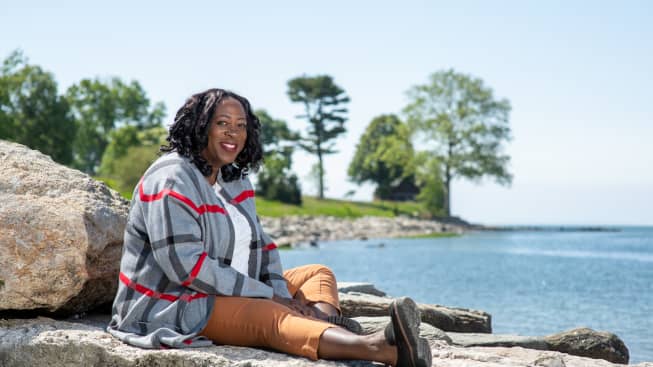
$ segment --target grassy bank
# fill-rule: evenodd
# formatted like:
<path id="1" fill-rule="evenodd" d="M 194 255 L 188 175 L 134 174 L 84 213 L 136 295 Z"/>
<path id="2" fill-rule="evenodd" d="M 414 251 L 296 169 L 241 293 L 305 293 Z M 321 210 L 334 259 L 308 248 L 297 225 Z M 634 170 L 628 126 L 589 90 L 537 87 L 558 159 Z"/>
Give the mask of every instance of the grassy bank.
<path id="1" fill-rule="evenodd" d="M 273 217 L 278 217 L 292 215 L 331 216 L 345 218 L 356 218 L 366 216 L 393 217 L 398 215 L 419 216 L 424 211 L 419 203 L 411 202 L 396 202 L 384 201 L 362 202 L 331 199 L 318 200 L 316 197 L 304 196 L 302 206 L 290 205 L 257 197 L 256 199 L 257 211 L 260 216 Z"/>

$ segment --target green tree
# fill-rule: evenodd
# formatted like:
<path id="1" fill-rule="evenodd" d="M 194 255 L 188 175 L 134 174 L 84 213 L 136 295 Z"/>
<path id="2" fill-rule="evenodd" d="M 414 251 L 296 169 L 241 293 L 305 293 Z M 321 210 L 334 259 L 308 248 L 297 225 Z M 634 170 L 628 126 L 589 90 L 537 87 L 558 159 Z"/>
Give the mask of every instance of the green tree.
<path id="1" fill-rule="evenodd" d="M 377 185 L 374 196 L 381 199 L 390 199 L 393 191 L 403 180 L 414 180 L 414 152 L 410 137 L 410 133 L 406 125 L 395 115 L 382 115 L 373 119 L 365 131 L 356 147 L 356 151 L 348 169 L 348 175 L 355 183 L 371 182 Z"/>
<path id="2" fill-rule="evenodd" d="M 143 89 L 137 81 L 133 81 L 128 84 L 115 77 L 105 82 L 99 79 L 85 79 L 70 87 L 65 94 L 73 112 L 78 126 L 76 138 L 74 142 L 74 163 L 75 167 L 90 174 L 96 174 L 104 152 L 109 142 L 109 137 L 112 130 L 125 125 L 131 125 L 144 129 L 160 125 L 165 114 L 165 106 L 159 102 L 150 108 L 150 101 Z"/>
<path id="3" fill-rule="evenodd" d="M 0 70 L 0 138 L 17 142 L 51 156 L 53 160 L 63 164 L 71 164 L 73 157 L 70 142 L 75 138 L 75 125 L 67 103 L 63 97 L 58 94 L 57 84 L 52 74 L 35 65 L 31 65 L 21 51 L 16 50 L 5 59 Z"/>
<path id="4" fill-rule="evenodd" d="M 136 185 L 147 168 L 157 158 L 160 146 L 164 143 L 167 136 L 167 130 L 160 125 L 142 129 L 132 125 L 126 125 L 110 131 L 109 143 L 104 152 L 98 172 L 100 178 L 110 183 L 112 187 L 123 193 L 131 191 Z"/>
<path id="5" fill-rule="evenodd" d="M 451 183 L 454 178 L 464 178 L 476 181 L 484 177 L 492 177 L 500 184 L 511 184 L 512 177 L 507 168 L 510 159 L 508 155 L 503 154 L 503 142 L 510 140 L 509 113 L 511 108 L 509 101 L 505 99 L 497 100 L 493 95 L 492 89 L 484 85 L 482 80 L 465 74 L 457 73 L 453 70 L 432 73 L 428 84 L 414 86 L 407 92 L 410 102 L 404 109 L 409 125 L 417 137 L 430 147 L 429 152 L 439 162 L 442 169 L 444 189 L 444 207 L 446 216 L 450 216 L 450 191 Z"/>
<path id="6" fill-rule="evenodd" d="M 299 142 L 300 147 L 310 153 L 318 156 L 318 195 L 320 199 L 324 199 L 324 175 L 323 156 L 336 153 L 332 140 L 346 131 L 344 124 L 346 120 L 347 109 L 343 106 L 350 101 L 344 90 L 335 84 L 332 78 L 327 75 L 320 75 L 312 77 L 306 75 L 288 80 L 288 96 L 292 102 L 302 103 L 304 110 L 304 114 L 297 117 L 305 119 L 310 124 L 306 134 Z"/>
<path id="7" fill-rule="evenodd" d="M 299 139 L 299 135 L 289 129 L 285 121 L 272 118 L 265 110 L 257 110 L 255 113 L 260 119 L 262 126 L 261 140 L 265 151 L 265 156 L 263 168 L 257 175 L 257 195 L 264 197 L 271 200 L 278 200 L 287 203 L 299 205 L 302 203 L 301 194 L 301 190 L 296 174 L 291 172 L 291 168 L 292 162 L 291 158 L 295 142 Z"/>

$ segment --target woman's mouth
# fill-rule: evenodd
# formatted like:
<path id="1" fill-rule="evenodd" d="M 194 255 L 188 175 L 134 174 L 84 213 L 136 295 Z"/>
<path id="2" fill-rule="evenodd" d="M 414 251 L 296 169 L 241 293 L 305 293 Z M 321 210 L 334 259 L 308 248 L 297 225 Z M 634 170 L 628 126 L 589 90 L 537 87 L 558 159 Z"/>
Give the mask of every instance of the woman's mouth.
<path id="1" fill-rule="evenodd" d="M 231 152 L 236 152 L 237 148 L 237 145 L 235 144 L 223 142 L 221 142 L 220 145 L 224 150 Z"/>

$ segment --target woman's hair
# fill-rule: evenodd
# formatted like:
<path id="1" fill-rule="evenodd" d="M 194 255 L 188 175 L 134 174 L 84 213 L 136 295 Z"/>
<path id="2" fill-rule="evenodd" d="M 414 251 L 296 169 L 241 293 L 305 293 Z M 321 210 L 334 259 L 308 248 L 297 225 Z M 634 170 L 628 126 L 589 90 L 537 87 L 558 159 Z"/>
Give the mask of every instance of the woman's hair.
<path id="1" fill-rule="evenodd" d="M 221 168 L 222 178 L 227 182 L 244 177 L 251 171 L 256 172 L 260 166 L 264 154 L 260 140 L 260 122 L 258 118 L 253 112 L 247 99 L 230 91 L 214 88 L 191 96 L 177 112 L 173 123 L 170 127 L 167 140 L 170 144 L 161 146 L 160 151 L 165 152 L 177 151 L 180 155 L 188 157 L 192 163 L 196 165 L 204 176 L 209 176 L 212 170 L 211 166 L 201 154 L 208 143 L 208 134 L 212 117 L 219 102 L 226 98 L 233 98 L 240 102 L 245 111 L 247 122 L 246 126 L 247 134 L 245 145 L 232 164 L 225 165 Z"/>

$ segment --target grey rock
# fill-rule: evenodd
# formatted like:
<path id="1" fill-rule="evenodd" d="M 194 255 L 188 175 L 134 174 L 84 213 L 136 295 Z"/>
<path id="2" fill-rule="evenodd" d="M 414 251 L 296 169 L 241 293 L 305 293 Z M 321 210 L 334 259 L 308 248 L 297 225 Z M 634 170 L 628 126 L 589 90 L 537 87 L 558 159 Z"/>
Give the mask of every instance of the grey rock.
<path id="1" fill-rule="evenodd" d="M 360 293 L 373 295 L 382 297 L 386 296 L 386 293 L 382 291 L 377 289 L 372 283 L 358 282 L 340 282 L 340 280 L 337 284 L 338 291 L 344 293 L 356 292 Z"/>
<path id="2" fill-rule="evenodd" d="M 355 317 L 354 319 L 358 321 L 363 328 L 363 334 L 371 334 L 383 330 L 389 324 L 391 320 L 389 316 L 379 316 L 377 317 Z M 452 344 L 452 339 L 443 331 L 427 323 L 420 323 L 420 336 L 432 341 L 443 341 L 448 344 Z"/>
<path id="3" fill-rule="evenodd" d="M 464 347 L 520 347 L 539 350 L 549 350 L 548 345 L 541 337 L 521 336 L 517 335 L 497 334 L 473 333 L 464 333 L 448 332 L 447 335 L 452 339 L 452 344 Z"/>
<path id="4" fill-rule="evenodd" d="M 0 313 L 9 310 L 40 310 L 66 312 L 77 312 L 111 301 L 117 287 L 118 271 L 128 204 L 119 194 L 85 174 L 53 162 L 50 157 L 21 145 L 0 140 L 0 231 Z"/>
<path id="5" fill-rule="evenodd" d="M 557 351 L 586 357 L 604 359 L 616 363 L 628 364 L 629 358 L 629 352 L 624 342 L 617 335 L 607 332 L 595 331 L 588 328 L 578 328 L 544 337 L 544 339 L 549 346 L 549 349 Z"/>
<path id="6" fill-rule="evenodd" d="M 461 308 L 456 308 L 418 303 L 422 321 L 445 331 L 464 332 L 491 333 L 491 316 L 485 312 Z M 388 316 L 388 308 L 392 300 L 391 298 L 381 297 L 355 292 L 339 294 L 341 308 L 344 315 L 349 317 L 370 316 Z"/>

